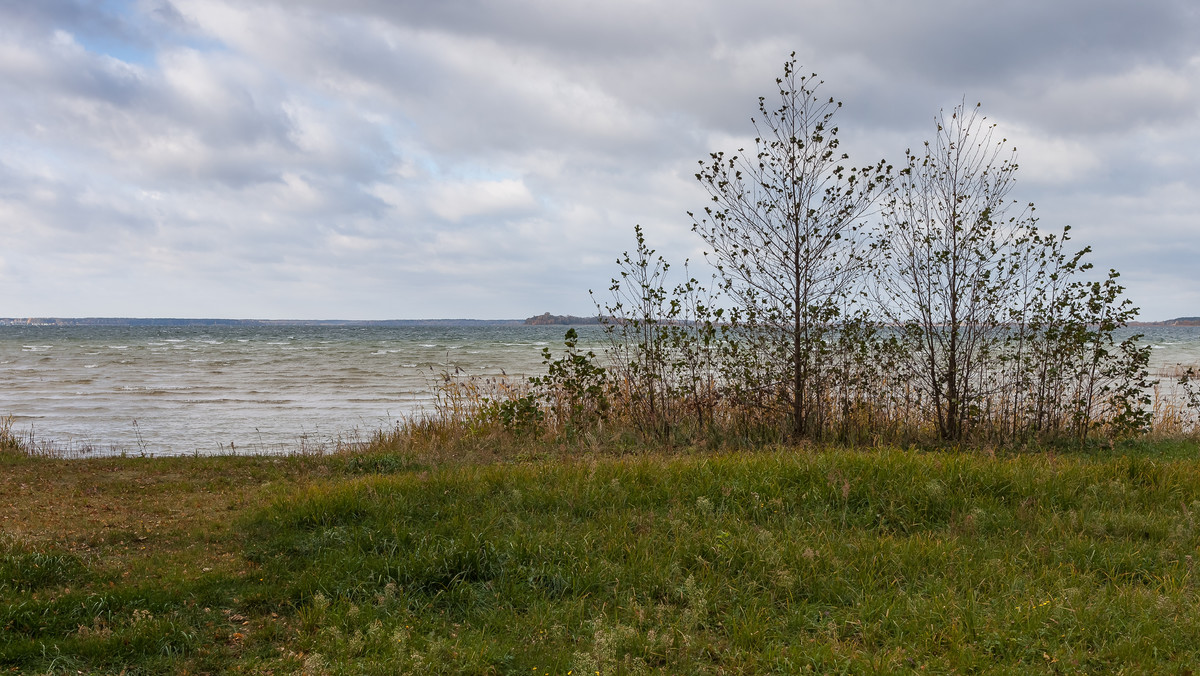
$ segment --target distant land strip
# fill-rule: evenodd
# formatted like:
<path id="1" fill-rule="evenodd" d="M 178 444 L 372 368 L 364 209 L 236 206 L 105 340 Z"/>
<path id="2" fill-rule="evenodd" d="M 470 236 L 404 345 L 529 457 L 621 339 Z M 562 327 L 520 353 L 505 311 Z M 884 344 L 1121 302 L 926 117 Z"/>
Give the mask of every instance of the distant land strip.
<path id="1" fill-rule="evenodd" d="M 523 320 L 437 319 L 351 320 L 287 320 L 192 318 L 0 318 L 0 325 L 59 326 L 109 326 L 120 327 L 143 326 L 188 326 L 269 327 L 273 326 L 372 327 L 455 326 L 518 326 L 526 324 Z"/>
<path id="2" fill-rule="evenodd" d="M 540 315 L 525 319 L 523 323 L 526 325 L 593 325 L 602 323 L 601 317 L 597 316 L 587 317 L 582 317 L 570 315 L 555 315 L 547 312 Z"/>
<path id="3" fill-rule="evenodd" d="M 327 320 L 183 318 L 108 318 L 100 317 L 70 318 L 48 317 L 0 318 L 0 326 L 108 326 L 121 327 L 144 326 L 201 326 L 266 327 L 275 326 L 376 327 L 499 326 L 544 326 L 553 325 L 572 326 L 595 325 L 603 322 L 600 316 L 584 317 L 569 315 L 554 315 L 547 312 L 542 314 L 524 319 L 401 319 L 379 320 Z M 1153 322 L 1130 322 L 1130 327 L 1174 326 L 1187 327 L 1200 327 L 1200 317 L 1181 317 L 1173 319 Z"/>
<path id="4" fill-rule="evenodd" d="M 1181 317 L 1157 322 L 1130 322 L 1129 326 L 1133 327 L 1146 326 L 1200 326 L 1200 317 Z"/>

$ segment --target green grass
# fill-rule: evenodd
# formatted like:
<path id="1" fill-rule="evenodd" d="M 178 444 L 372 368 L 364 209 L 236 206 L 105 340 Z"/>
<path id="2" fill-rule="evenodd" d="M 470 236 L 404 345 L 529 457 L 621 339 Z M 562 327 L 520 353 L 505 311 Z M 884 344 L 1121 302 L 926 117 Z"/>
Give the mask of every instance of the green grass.
<path id="1" fill-rule="evenodd" d="M 528 674 L 884 672 L 1053 673 L 1187 673 L 1200 663 L 1200 450 L 1191 442 L 1144 443 L 1086 453 L 987 455 L 980 452 L 820 449 L 664 456 L 653 454 L 544 462 L 439 464 L 397 453 L 314 459 L 223 459 L 111 461 L 118 469 L 180 502 L 204 494 L 217 504 L 160 526 L 149 538 L 133 523 L 118 523 L 38 538 L 27 531 L 0 542 L 0 668 L 24 671 L 255 673 L 499 673 Z M 20 485 L 79 466 L 27 460 Z M 73 494 L 86 496 L 86 470 Z"/>

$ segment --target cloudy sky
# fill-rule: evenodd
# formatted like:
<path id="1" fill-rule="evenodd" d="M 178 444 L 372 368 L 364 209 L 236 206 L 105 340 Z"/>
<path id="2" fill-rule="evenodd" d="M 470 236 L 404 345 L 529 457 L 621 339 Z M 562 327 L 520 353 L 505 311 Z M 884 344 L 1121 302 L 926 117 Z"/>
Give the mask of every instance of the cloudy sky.
<path id="1" fill-rule="evenodd" d="M 0 0 L 0 316 L 135 316 L 375 319 L 452 317 L 515 318 L 541 313 L 594 313 L 588 289 L 603 290 L 640 222 L 652 244 L 673 260 L 704 258 L 686 212 L 704 207 L 705 194 L 693 177 L 698 159 L 748 143 L 758 95 L 769 95 L 789 51 L 826 82 L 821 90 L 845 102 L 839 118 L 844 147 L 857 163 L 898 158 L 930 136 L 938 109 L 975 101 L 1019 150 L 1018 200 L 1036 202 L 1043 228 L 1072 225 L 1076 243 L 1092 245 L 1097 266 L 1118 268 L 1145 320 L 1200 314 L 1200 10 L 1194 0 L 1014 0 L 1001 3 L 966 0 L 610 0 L 604 3 L 551 0 Z"/>

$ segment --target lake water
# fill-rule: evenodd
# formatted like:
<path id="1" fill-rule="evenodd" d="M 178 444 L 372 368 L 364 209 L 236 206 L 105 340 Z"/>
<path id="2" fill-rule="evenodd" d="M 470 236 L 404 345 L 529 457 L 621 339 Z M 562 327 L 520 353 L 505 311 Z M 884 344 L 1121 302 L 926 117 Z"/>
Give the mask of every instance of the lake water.
<path id="1" fill-rule="evenodd" d="M 355 441 L 413 416 L 432 412 L 433 392 L 442 371 L 485 376 L 524 377 L 543 373 L 541 350 L 546 346 L 561 355 L 564 326 L 380 327 L 280 326 L 266 327 L 104 327 L 0 326 L 0 417 L 13 416 L 14 429 L 73 454 L 141 453 L 158 455 L 229 452 L 266 453 L 331 447 L 340 441 Z M 1200 365 L 1200 327 L 1151 327 L 1138 329 L 1153 348 L 1153 370 L 1163 372 L 1177 364 Z M 579 327 L 581 346 L 600 352 L 605 340 L 601 328 Z"/>
<path id="2" fill-rule="evenodd" d="M 434 389 L 443 371 L 484 376 L 504 375 L 518 378 L 542 373 L 542 348 L 561 352 L 565 326 L 405 327 L 401 328 L 297 326 L 247 327 L 108 327 L 0 326 L 0 418 L 11 415 L 15 431 L 34 431 L 34 439 L 76 452 L 162 455 L 225 452 L 284 452 L 364 438 L 414 415 L 431 412 Z M 602 341 L 600 327 L 580 327 L 581 343 Z"/>

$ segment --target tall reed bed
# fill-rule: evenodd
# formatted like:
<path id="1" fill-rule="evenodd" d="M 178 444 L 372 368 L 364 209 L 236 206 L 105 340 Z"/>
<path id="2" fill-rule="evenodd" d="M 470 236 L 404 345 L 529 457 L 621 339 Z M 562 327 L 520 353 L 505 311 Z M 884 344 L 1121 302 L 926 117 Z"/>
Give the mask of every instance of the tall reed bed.
<path id="1" fill-rule="evenodd" d="M 483 455 L 527 452 L 536 445 L 566 456 L 604 447 L 751 448 L 774 444 L 836 443 L 863 446 L 924 446 L 946 444 L 930 394 L 906 373 L 903 338 L 897 330 L 878 330 L 870 337 L 834 333 L 824 348 L 823 367 L 809 378 L 807 435 L 797 440 L 792 434 L 790 378 L 771 378 L 787 369 L 756 345 L 753 336 L 730 327 L 668 321 L 648 325 L 644 319 L 609 324 L 609 348 L 600 354 L 580 349 L 575 331 L 568 330 L 562 350 L 544 349 L 545 374 L 525 381 L 447 373 L 437 380 L 434 410 L 377 436 L 374 447 L 454 448 L 457 454 L 474 445 Z M 1030 372 L 1009 351 L 995 359 L 994 367 L 981 375 L 980 395 L 972 399 L 958 444 L 989 447 L 1081 447 L 1140 437 L 1194 439 L 1200 436 L 1200 380 L 1191 368 L 1151 376 L 1140 361 L 1131 372 L 1095 375 L 1078 352 L 1061 355 L 1052 367 L 1044 348 L 1037 359 L 1021 357 L 1038 368 Z M 1001 347 L 1013 351 L 1011 328 Z"/>

